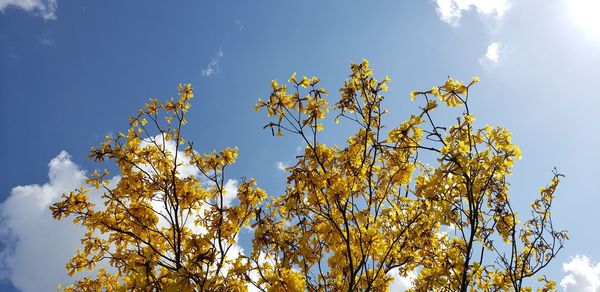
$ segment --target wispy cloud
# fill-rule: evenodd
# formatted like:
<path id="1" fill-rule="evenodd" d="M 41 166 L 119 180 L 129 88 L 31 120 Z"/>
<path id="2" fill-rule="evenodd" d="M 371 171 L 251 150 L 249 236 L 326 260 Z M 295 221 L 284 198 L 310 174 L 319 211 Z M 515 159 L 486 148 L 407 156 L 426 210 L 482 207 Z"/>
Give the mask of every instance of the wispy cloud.
<path id="1" fill-rule="evenodd" d="M 209 63 L 205 69 L 202 69 L 202 75 L 203 77 L 207 77 L 211 76 L 220 72 L 220 70 L 219 65 L 220 61 L 224 55 L 222 50 L 221 47 L 215 57 L 212 58 Z"/>
<path id="2" fill-rule="evenodd" d="M 568 274 L 560 280 L 560 285 L 566 292 L 573 291 L 583 291 L 596 292 L 600 291 L 600 263 L 593 264 L 586 256 L 577 255 L 569 262 L 563 264 L 563 271 Z"/>
<path id="3" fill-rule="evenodd" d="M 56 44 L 54 40 L 50 38 L 46 37 L 42 37 L 40 38 L 39 39 L 40 43 L 42 43 L 44 45 L 52 47 L 56 47 Z"/>
<path id="4" fill-rule="evenodd" d="M 244 24 L 239 20 L 235 20 L 235 24 L 239 27 L 238 28 L 240 31 L 244 29 Z"/>
<path id="5" fill-rule="evenodd" d="M 509 8 L 510 7 L 509 0 L 436 0 L 437 7 L 436 10 L 441 20 L 453 26 L 458 26 L 464 12 L 473 9 L 480 15 L 493 16 L 498 18 L 502 17 Z"/>
<path id="6" fill-rule="evenodd" d="M 285 172 L 287 167 L 288 167 L 290 166 L 286 163 L 281 161 L 279 161 L 277 162 L 276 163 L 277 170 L 278 169 L 282 171 Z"/>
<path id="7" fill-rule="evenodd" d="M 55 14 L 57 7 L 57 0 L 0 0 L 0 11 L 5 12 L 6 7 L 14 7 L 22 9 L 34 14 L 41 16 L 45 20 L 53 20 L 57 19 Z"/>

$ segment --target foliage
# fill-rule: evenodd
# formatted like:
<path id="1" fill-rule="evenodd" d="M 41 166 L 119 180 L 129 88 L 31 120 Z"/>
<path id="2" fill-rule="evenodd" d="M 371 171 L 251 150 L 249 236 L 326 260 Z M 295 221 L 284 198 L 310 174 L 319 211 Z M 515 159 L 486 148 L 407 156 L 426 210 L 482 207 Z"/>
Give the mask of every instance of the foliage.
<path id="1" fill-rule="evenodd" d="M 179 87 L 179 99 L 160 104 L 154 99 L 133 119 L 128 133 L 108 138 L 99 148 L 93 147 L 90 157 L 102 162 L 107 157 L 119 167 L 120 179 L 114 186 L 107 179 L 108 171 L 94 173 L 88 180 L 89 184 L 104 191 L 102 209 L 91 202 L 84 187 L 64 195 L 64 199 L 51 207 L 53 216 L 58 219 L 68 216 L 88 230 L 82 240 L 82 247 L 66 266 L 71 275 L 92 268 L 102 261 L 108 261 L 113 270 L 100 269 L 94 277 L 84 278 L 66 290 L 131 289 L 180 290 L 245 290 L 249 287 L 264 291 L 387 290 L 395 273 L 405 276 L 415 273 L 413 291 L 531 290 L 526 279 L 536 275 L 553 260 L 567 238 L 566 232 L 555 230 L 550 213 L 553 198 L 561 176 L 556 170 L 550 184 L 540 190 L 540 195 L 532 204 L 530 218 L 521 223 L 510 202 L 508 176 L 521 151 L 511 141 L 510 132 L 504 128 L 487 126 L 477 129 L 468 105 L 469 89 L 480 80 L 474 78 L 468 85 L 450 78 L 442 85 L 426 91 L 411 92 L 411 98 L 423 101 L 420 111 L 396 127 L 387 130 L 383 122 L 386 112 L 382 104 L 390 79 L 376 80 L 367 60 L 351 66 L 351 73 L 333 107 L 336 123 L 346 120 L 357 129 L 343 147 L 322 144 L 323 121 L 331 109 L 327 91 L 319 86 L 320 79 L 291 76 L 286 85 L 271 81 L 271 94 L 264 100 L 259 99 L 256 110 L 265 110 L 273 119 L 265 125 L 274 135 L 293 134 L 306 144 L 295 165 L 288 167 L 287 187 L 282 195 L 268 199 L 253 179 L 243 180 L 235 197 L 226 191 L 225 168 L 236 161 L 237 148 L 200 155 L 180 136 L 193 91 L 189 85 Z M 458 107 L 464 110 L 449 127 L 438 126 L 432 113 L 439 107 L 437 99 L 446 107 Z M 253 229 L 252 251 L 246 255 L 237 250 L 237 235 L 244 225 Z M 555 291 L 555 283 L 544 276 L 538 276 L 540 291 Z"/>

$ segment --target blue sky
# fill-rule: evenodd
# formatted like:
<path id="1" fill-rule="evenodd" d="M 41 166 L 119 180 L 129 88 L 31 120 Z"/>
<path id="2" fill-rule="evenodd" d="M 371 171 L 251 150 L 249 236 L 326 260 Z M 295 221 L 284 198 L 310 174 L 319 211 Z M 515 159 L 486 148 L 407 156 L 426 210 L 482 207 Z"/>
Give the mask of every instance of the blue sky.
<path id="1" fill-rule="evenodd" d="M 0 290 L 51 290 L 61 280 L 65 257 L 73 252 L 78 230 L 53 221 L 46 209 L 50 201 L 76 183 L 81 170 L 91 171 L 97 166 L 86 158 L 90 146 L 99 144 L 105 135 L 127 128 L 127 116 L 134 113 L 152 96 L 163 100 L 175 95 L 178 82 L 191 82 L 197 90 L 185 135 L 202 151 L 239 146 L 239 161 L 230 171 L 231 178 L 253 177 L 272 195 L 280 193 L 286 176 L 276 165 L 293 162 L 299 142 L 292 137 L 273 139 L 262 127 L 266 119 L 252 110 L 257 98 L 268 94 L 270 79 L 286 80 L 291 73 L 319 76 L 333 99 L 348 74 L 348 63 L 368 58 L 379 77 L 389 75 L 392 80 L 385 106 L 392 112 L 387 122 L 397 124 L 417 109 L 407 96 L 411 90 L 429 88 L 444 81 L 448 74 L 463 81 L 479 75 L 481 82 L 472 92 L 471 111 L 477 115 L 479 125 L 494 124 L 505 126 L 513 132 L 513 141 L 523 149 L 523 159 L 517 163 L 512 180 L 512 197 L 517 205 L 528 206 L 539 188 L 548 182 L 554 165 L 565 175 L 554 204 L 555 225 L 569 230 L 571 240 L 546 272 L 570 292 L 587 287 L 600 288 L 600 253 L 595 225 L 600 222 L 599 153 L 600 99 L 596 88 L 600 81 L 600 25 L 591 12 L 600 13 L 600 0 L 517 0 L 341 1 L 90 1 L 0 0 L 0 117 L 2 148 L 0 158 L 5 165 L 0 182 L 0 215 L 4 220 L 0 228 Z M 328 143 L 342 143 L 349 130 L 327 124 Z M 40 227 L 57 232 L 38 233 Z M 58 234 L 75 242 L 67 243 Z"/>

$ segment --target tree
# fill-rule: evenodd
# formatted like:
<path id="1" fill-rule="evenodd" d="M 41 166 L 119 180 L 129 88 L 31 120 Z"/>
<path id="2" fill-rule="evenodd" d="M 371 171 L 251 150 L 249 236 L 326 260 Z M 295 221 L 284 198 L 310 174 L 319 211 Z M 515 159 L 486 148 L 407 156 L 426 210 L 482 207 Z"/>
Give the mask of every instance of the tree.
<path id="1" fill-rule="evenodd" d="M 507 178 L 515 160 L 520 158 L 520 149 L 511 143 L 510 132 L 500 127 L 473 128 L 475 119 L 468 108 L 469 88 L 480 80 L 476 77 L 467 85 L 450 78 L 442 85 L 423 92 L 411 92 L 411 99 L 421 98 L 424 102 L 420 112 L 386 133 L 381 118 L 388 112 L 382 108 L 383 94 L 388 88 L 389 76 L 378 82 L 365 59 L 361 64 L 352 64 L 350 77 L 340 90 L 341 96 L 333 108 L 339 112 L 335 120 L 342 118 L 349 121 L 358 128 L 355 135 L 349 138 L 345 147 L 331 147 L 319 142 L 322 121 L 330 110 L 326 89 L 316 87 L 320 79 L 303 77 L 299 82 L 295 74 L 290 77 L 291 90 L 275 81 L 271 82 L 272 92 L 265 101 L 259 99 L 256 109 L 266 109 L 268 115 L 276 118 L 265 126 L 280 135 L 286 132 L 299 136 L 306 146 L 296 165 L 289 167 L 288 185 L 285 193 L 269 203 L 269 212 L 259 219 L 255 234 L 252 258 L 261 274 L 267 274 L 258 282 L 271 288 L 282 284 L 278 275 L 292 272 L 310 290 L 386 290 L 391 280 L 390 272 L 394 269 L 405 276 L 412 271 L 419 275 L 414 282 L 414 291 L 531 290 L 524 286 L 524 280 L 535 275 L 554 258 L 567 238 L 566 231 L 555 231 L 550 215 L 552 199 L 561 175 L 555 172 L 550 185 L 540 191 L 541 195 L 532 205 L 532 217 L 522 224 L 518 223 L 517 215 L 510 205 Z M 431 114 L 438 106 L 436 98 L 449 107 L 463 106 L 464 111 L 449 128 L 438 126 Z M 555 283 L 541 276 L 542 290 L 554 290 Z M 430 166 L 418 157 L 437 156 L 436 166 Z M 261 265 L 259 260 L 261 256 L 272 260 Z M 309 92 L 304 98 L 300 92 L 304 89 Z"/>
<path id="2" fill-rule="evenodd" d="M 117 137 L 107 137 L 100 147 L 93 147 L 89 157 L 101 162 L 108 158 L 118 166 L 120 179 L 114 187 L 107 179 L 109 171 L 95 172 L 85 181 L 94 188 L 105 190 L 102 199 L 104 208 L 98 208 L 89 200 L 87 188 L 83 187 L 63 196 L 63 200 L 51 206 L 52 215 L 58 219 L 72 215 L 74 224 L 81 224 L 87 231 L 81 240 L 82 248 L 66 265 L 70 276 L 87 268 L 91 270 L 100 262 L 107 261 L 113 269 L 109 272 L 101 267 L 95 277 L 86 277 L 64 290 L 100 291 L 102 287 L 109 291 L 126 289 L 143 290 L 244 290 L 246 286 L 243 260 L 235 243 L 240 228 L 247 225 L 266 194 L 257 187 L 254 179 L 241 182 L 237 193 L 238 205 L 230 204 L 236 195 L 227 191 L 224 171 L 237 159 L 237 148 L 231 148 L 202 155 L 194 151 L 191 143 L 186 147 L 180 130 L 187 123 L 186 114 L 190 106 L 189 100 L 193 95 L 191 85 L 179 85 L 179 99 L 160 104 L 154 98 L 134 117 L 130 117 L 130 127 L 127 133 L 119 133 Z"/>
<path id="3" fill-rule="evenodd" d="M 478 130 L 468 106 L 469 89 L 480 80 L 474 78 L 468 85 L 450 78 L 442 85 L 429 90 L 411 93 L 411 98 L 424 101 L 420 111 L 396 127 L 386 131 L 383 121 L 387 112 L 381 105 L 391 79 L 376 80 L 366 60 L 351 66 L 351 73 L 333 107 L 338 112 L 334 121 L 346 120 L 357 130 L 344 146 L 328 146 L 321 142 L 322 122 L 330 110 L 326 89 L 318 87 L 320 79 L 291 76 L 288 86 L 271 81 L 271 94 L 264 101 L 259 99 L 256 110 L 264 109 L 273 119 L 265 125 L 274 135 L 293 134 L 305 144 L 304 153 L 288 169 L 287 187 L 282 195 L 268 199 L 253 179 L 242 180 L 236 195 L 228 191 L 224 170 L 236 160 L 237 149 L 228 148 L 220 152 L 200 155 L 180 136 L 192 93 L 191 85 L 179 86 L 179 99 L 160 104 L 154 99 L 130 121 L 131 127 L 126 134 L 110 137 L 99 147 L 93 147 L 90 157 L 101 162 L 107 158 L 119 168 L 120 180 L 113 186 L 107 179 L 108 171 L 94 172 L 87 183 L 104 190 L 102 209 L 93 205 L 84 187 L 63 196 L 63 200 L 51 206 L 53 216 L 58 219 L 69 216 L 88 230 L 82 240 L 83 247 L 66 265 L 71 275 L 107 260 L 113 270 L 100 269 L 94 277 L 84 278 L 66 290 L 129 289 L 180 290 L 244 290 L 250 287 L 263 291 L 387 290 L 395 273 L 405 276 L 415 274 L 413 291 L 530 290 L 528 278 L 536 275 L 553 260 L 567 238 L 566 231 L 555 231 L 550 212 L 553 197 L 561 176 L 556 170 L 550 183 L 531 206 L 531 218 L 521 224 L 510 203 L 508 176 L 520 151 L 505 128 L 486 126 Z M 437 98 L 447 107 L 462 107 L 463 112 L 450 127 L 439 126 L 432 112 L 438 108 Z M 252 251 L 247 255 L 237 251 L 236 238 L 242 226 L 253 227 Z M 555 291 L 555 283 L 540 275 L 540 291 Z"/>

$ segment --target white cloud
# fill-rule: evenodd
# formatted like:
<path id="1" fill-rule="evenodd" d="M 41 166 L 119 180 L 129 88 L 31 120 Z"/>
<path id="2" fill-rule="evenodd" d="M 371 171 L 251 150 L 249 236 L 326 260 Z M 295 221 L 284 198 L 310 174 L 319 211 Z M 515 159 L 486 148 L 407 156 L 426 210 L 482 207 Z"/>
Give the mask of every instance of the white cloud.
<path id="1" fill-rule="evenodd" d="M 177 153 L 177 165 L 178 163 L 177 172 L 177 177 L 182 178 L 191 176 L 195 176 L 199 174 L 199 170 L 196 166 L 189 163 L 189 159 L 185 155 L 185 153 L 180 149 Z M 176 151 L 176 146 L 175 141 L 171 140 L 167 140 L 162 138 L 164 134 L 159 134 L 151 138 L 144 139 L 140 142 L 140 147 L 146 147 L 148 146 L 157 147 L 155 146 L 162 147 L 164 143 L 164 149 L 172 156 L 174 156 Z M 155 174 L 156 170 L 149 165 L 144 164 L 139 167 L 147 173 Z M 153 144 L 156 143 L 156 146 Z"/>
<path id="2" fill-rule="evenodd" d="M 492 43 L 488 46 L 485 57 L 490 60 L 494 62 L 498 62 L 499 52 L 499 43 Z"/>
<path id="3" fill-rule="evenodd" d="M 190 176 L 194 176 L 198 177 L 203 187 L 208 188 L 214 186 L 214 182 L 201 175 L 197 167 L 191 163 L 183 151 L 179 150 L 177 154 L 178 159 L 177 176 L 181 178 L 185 178 Z M 140 144 L 141 147 L 163 147 L 163 143 L 166 152 L 173 156 L 176 151 L 176 143 L 172 140 L 167 141 L 161 137 L 161 133 L 149 139 L 144 139 Z M 236 179 L 228 179 L 223 186 L 224 193 L 223 196 L 223 205 L 228 208 L 237 196 L 239 183 Z M 199 226 L 194 223 L 194 220 L 189 220 L 186 224 L 187 227 L 199 234 L 203 234 L 207 231 L 203 226 Z M 160 213 L 165 214 L 167 213 L 162 202 L 158 201 L 152 201 L 152 207 Z M 145 172 L 151 174 L 155 174 L 156 170 L 151 166 L 147 164 L 144 164 L 139 167 Z M 159 215 L 158 227 L 168 227 L 169 225 L 166 219 Z M 208 209 L 206 204 L 197 211 L 200 216 Z"/>
<path id="4" fill-rule="evenodd" d="M 41 185 L 36 184 L 14 187 L 6 200 L 0 204 L 0 273 L 0 280 L 8 280 L 18 289 L 24 291 L 53 291 L 59 283 L 65 285 L 72 283 L 83 276 L 90 275 L 86 271 L 73 278 L 69 277 L 64 267 L 67 262 L 81 245 L 80 240 L 84 233 L 84 229 L 77 225 L 72 224 L 69 219 L 58 221 L 52 218 L 49 206 L 60 200 L 61 194 L 71 191 L 80 186 L 85 184 L 85 171 L 80 169 L 71 159 L 70 155 L 63 151 L 49 163 L 49 181 Z M 224 204 L 228 207 L 236 197 L 239 184 L 238 180 L 228 179 L 224 186 L 225 191 Z M 91 201 L 97 205 L 101 205 L 101 191 L 91 188 L 89 196 Z M 234 257 L 244 252 L 237 242 L 237 238 L 227 257 Z M 189 165 L 182 165 L 180 175 L 197 175 L 197 170 L 193 171 Z M 114 187 L 120 179 L 118 175 L 110 179 L 109 186 Z M 206 232 L 200 226 L 187 226 L 199 233 Z M 174 153 L 174 146 L 166 143 L 167 148 L 173 146 Z M 189 220 L 189 224 L 194 225 L 193 220 Z M 166 221 L 158 224 L 167 225 Z"/>
<path id="5" fill-rule="evenodd" d="M 269 256 L 265 253 L 261 252 L 258 256 L 258 265 L 262 266 L 266 263 L 268 263 L 272 266 L 276 266 L 276 262 L 275 259 Z M 257 282 L 260 280 L 260 275 L 258 271 L 256 270 L 252 270 L 249 272 L 249 276 L 252 281 Z M 263 285 L 262 290 L 257 288 L 257 287 L 250 283 L 247 284 L 248 292 L 254 292 L 265 291 L 266 289 Z"/>
<path id="6" fill-rule="evenodd" d="M 4 12 L 7 7 L 17 7 L 40 16 L 46 20 L 55 20 L 56 16 L 55 14 L 57 7 L 57 0 L 0 0 L 0 11 Z"/>
<path id="7" fill-rule="evenodd" d="M 281 161 L 278 161 L 277 163 L 276 161 L 276 165 L 277 169 L 282 170 L 280 171 L 285 172 L 287 167 L 288 167 L 290 166 L 286 163 Z"/>
<path id="8" fill-rule="evenodd" d="M 436 0 L 437 7 L 436 10 L 441 20 L 453 26 L 458 26 L 462 17 L 463 12 L 468 11 L 473 8 L 479 15 L 492 16 L 498 18 L 502 17 L 509 8 L 510 7 L 509 0 Z"/>
<path id="9" fill-rule="evenodd" d="M 49 181 L 42 185 L 37 184 L 14 187 L 6 200 L 0 204 L 0 236 L 3 242 L 4 248 L 0 253 L 0 275 L 11 282 L 15 287 L 23 291 L 50 291 L 55 290 L 58 283 L 67 284 L 74 281 L 67 276 L 65 265 L 80 244 L 79 240 L 83 234 L 83 228 L 66 221 L 58 221 L 53 219 L 49 210 L 49 206 L 60 199 L 61 194 L 72 190 L 84 183 L 84 173 L 71 159 L 67 152 L 63 151 L 49 163 Z"/>
<path id="10" fill-rule="evenodd" d="M 405 291 L 412 287 L 412 282 L 415 278 L 416 276 L 413 272 L 409 272 L 407 276 L 404 276 L 406 277 L 400 275 L 397 268 L 395 268 L 389 271 L 388 273 L 393 277 L 393 280 L 389 288 L 389 291 L 399 291 L 397 292 Z"/>
<path id="11" fill-rule="evenodd" d="M 220 73 L 219 63 L 222 58 L 224 55 L 222 49 L 219 49 L 219 50 L 216 56 L 211 59 L 206 69 L 202 69 L 202 76 L 204 77 L 208 77 L 216 73 Z"/>
<path id="12" fill-rule="evenodd" d="M 479 61 L 482 65 L 489 64 L 494 65 L 498 63 L 499 62 L 504 50 L 504 46 L 501 43 L 497 42 L 492 42 L 487 47 L 485 55 L 480 58 Z"/>
<path id="13" fill-rule="evenodd" d="M 585 256 L 576 255 L 570 262 L 563 264 L 563 271 L 568 274 L 559 282 L 565 292 L 573 291 L 580 292 L 596 292 L 600 291 L 600 263 L 592 264 L 589 258 Z"/>
<path id="14" fill-rule="evenodd" d="M 223 205 L 227 207 L 228 207 L 232 204 L 231 203 L 237 196 L 238 189 L 239 185 L 238 181 L 234 179 L 228 179 L 225 184 L 223 188 L 224 189 L 223 200 Z"/>

